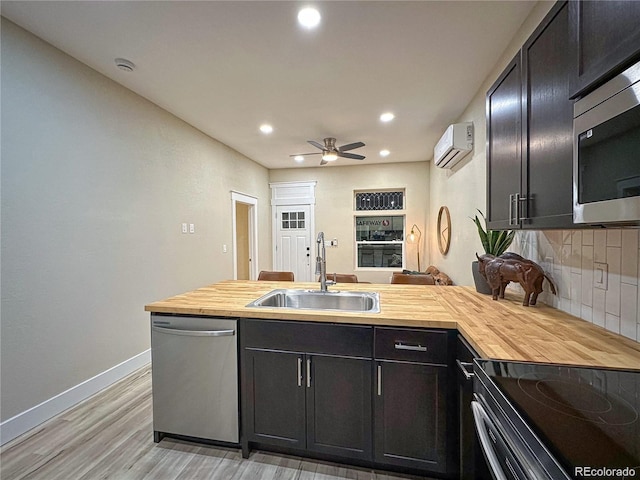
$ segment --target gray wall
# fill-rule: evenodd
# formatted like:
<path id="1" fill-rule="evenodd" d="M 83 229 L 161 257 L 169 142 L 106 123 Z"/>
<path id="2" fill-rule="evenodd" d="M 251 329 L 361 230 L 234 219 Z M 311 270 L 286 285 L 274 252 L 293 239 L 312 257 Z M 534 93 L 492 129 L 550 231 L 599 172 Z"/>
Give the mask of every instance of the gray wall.
<path id="1" fill-rule="evenodd" d="M 270 194 L 266 169 L 206 135 L 2 18 L 1 71 L 1 155 L 2 304 L 1 331 L 1 417 L 3 421 L 149 348 L 148 314 L 143 311 L 144 304 L 233 276 L 232 252 L 222 254 L 222 244 L 232 245 L 231 189 L 259 198 L 260 264 L 270 266 Z M 196 233 L 184 235 L 179 232 L 181 222 L 195 223 Z"/>

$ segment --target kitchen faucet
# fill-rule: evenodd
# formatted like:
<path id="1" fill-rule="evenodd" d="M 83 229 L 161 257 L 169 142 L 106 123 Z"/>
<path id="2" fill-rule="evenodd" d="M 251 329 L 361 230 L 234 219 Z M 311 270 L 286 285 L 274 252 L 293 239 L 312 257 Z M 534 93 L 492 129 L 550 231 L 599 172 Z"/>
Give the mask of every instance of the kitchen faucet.
<path id="1" fill-rule="evenodd" d="M 331 285 L 335 283 L 331 281 L 327 281 L 326 276 L 326 253 L 324 237 L 324 232 L 320 231 L 317 237 L 317 246 L 316 269 L 316 274 L 320 276 L 320 290 L 323 292 L 327 292 L 327 284 Z"/>

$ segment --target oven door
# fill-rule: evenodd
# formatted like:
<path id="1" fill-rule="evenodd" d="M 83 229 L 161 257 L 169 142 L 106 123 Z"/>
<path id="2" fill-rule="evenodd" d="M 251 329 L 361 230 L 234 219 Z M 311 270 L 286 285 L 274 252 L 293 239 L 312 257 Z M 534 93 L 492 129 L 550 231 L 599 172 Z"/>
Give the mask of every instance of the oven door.
<path id="1" fill-rule="evenodd" d="M 472 401 L 472 408 L 476 430 L 481 446 L 484 455 L 487 461 L 491 474 L 495 480 L 522 480 L 533 479 L 533 477 L 528 476 L 511 450 L 506 440 L 500 431 L 494 419 L 491 418 L 490 414 L 482 405 L 479 401 Z"/>

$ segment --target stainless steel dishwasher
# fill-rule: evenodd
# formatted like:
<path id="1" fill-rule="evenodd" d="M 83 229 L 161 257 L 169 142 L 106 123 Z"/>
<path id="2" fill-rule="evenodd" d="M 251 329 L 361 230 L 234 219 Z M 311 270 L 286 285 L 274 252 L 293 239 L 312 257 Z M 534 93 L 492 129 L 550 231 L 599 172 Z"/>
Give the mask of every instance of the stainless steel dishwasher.
<path id="1" fill-rule="evenodd" d="M 235 444 L 239 443 L 238 366 L 237 319 L 171 315 L 151 314 L 151 325 L 153 416 L 154 442 L 158 442 L 166 435 L 177 435 Z"/>

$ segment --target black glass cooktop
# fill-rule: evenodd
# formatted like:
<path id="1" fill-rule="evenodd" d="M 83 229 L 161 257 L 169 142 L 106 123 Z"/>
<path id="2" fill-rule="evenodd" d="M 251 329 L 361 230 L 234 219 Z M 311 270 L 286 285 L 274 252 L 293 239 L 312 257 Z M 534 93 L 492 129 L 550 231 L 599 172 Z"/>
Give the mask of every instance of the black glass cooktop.
<path id="1" fill-rule="evenodd" d="M 597 472 L 620 473 L 610 469 L 633 468 L 630 478 L 640 478 L 640 371 L 589 368 L 529 363 L 490 361 L 482 361 L 484 370 L 543 443 L 573 478 L 626 478 L 622 475 L 600 477 Z M 581 471 L 575 467 L 585 467 Z"/>

